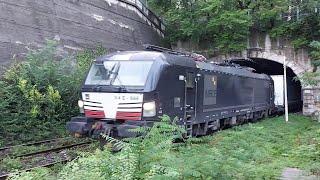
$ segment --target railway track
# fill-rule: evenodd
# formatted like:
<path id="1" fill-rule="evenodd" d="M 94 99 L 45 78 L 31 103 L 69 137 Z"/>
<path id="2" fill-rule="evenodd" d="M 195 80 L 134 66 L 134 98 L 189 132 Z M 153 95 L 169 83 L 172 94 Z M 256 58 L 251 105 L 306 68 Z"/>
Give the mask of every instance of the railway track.
<path id="1" fill-rule="evenodd" d="M 35 142 L 28 143 L 19 145 L 12 146 L 2 147 L 0 148 L 0 152 L 5 150 L 10 149 L 17 147 L 23 147 L 30 146 L 39 145 L 43 144 L 50 143 L 61 140 L 71 139 L 71 137 L 67 137 L 69 138 L 58 138 L 54 139 L 46 140 Z"/>
<path id="2" fill-rule="evenodd" d="M 25 167 L 20 170 L 27 171 L 29 171 L 39 167 L 48 167 L 61 163 L 65 163 L 73 159 L 72 157 L 67 154 L 67 151 L 81 147 L 87 146 L 93 143 L 93 141 L 91 140 L 85 140 L 87 141 L 73 143 L 65 145 L 53 147 L 48 149 L 38 150 L 32 152 L 28 152 L 20 154 L 2 154 L 6 157 L 15 158 L 19 158 L 22 162 L 23 164 L 25 161 Z M 58 138 L 60 139 L 55 139 L 42 141 L 31 143 L 24 144 L 16 146 L 11 146 L 0 148 L 0 152 L 2 151 L 6 151 L 10 152 L 10 149 L 13 149 L 18 147 L 37 146 L 50 143 L 56 142 L 60 140 L 66 140 L 66 138 Z M 13 174 L 9 172 L 1 172 L 0 170 L 0 179 L 5 179 L 9 177 L 9 176 Z M 37 162 L 38 161 L 33 162 L 34 160 L 40 160 Z M 32 162 L 34 163 L 29 164 L 28 163 Z M 1 160 L 4 158 L 0 159 Z"/>
<path id="3" fill-rule="evenodd" d="M 6 157 L 22 157 L 28 155 L 30 151 L 42 151 L 47 150 L 54 149 L 54 147 L 58 147 L 62 146 L 65 147 L 68 145 L 74 144 L 80 141 L 78 140 L 80 139 L 75 139 L 71 137 L 66 137 L 68 138 L 60 138 L 47 140 L 29 143 L 13 146 L 9 146 L 0 148 L 0 161 Z"/>

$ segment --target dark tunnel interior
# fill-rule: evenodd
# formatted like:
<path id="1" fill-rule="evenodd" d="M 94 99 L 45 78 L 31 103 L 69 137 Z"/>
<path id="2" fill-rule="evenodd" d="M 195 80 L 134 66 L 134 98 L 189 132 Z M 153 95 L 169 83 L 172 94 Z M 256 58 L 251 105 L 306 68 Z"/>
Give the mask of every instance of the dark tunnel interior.
<path id="1" fill-rule="evenodd" d="M 238 65 L 249 67 L 255 69 L 256 74 L 257 73 L 262 73 L 267 74 L 273 77 L 275 76 L 273 75 L 283 75 L 283 64 L 271 60 L 256 58 L 253 58 L 249 59 L 241 59 L 231 60 L 231 63 L 240 64 Z M 293 79 L 297 76 L 296 75 L 291 68 L 287 67 L 287 79 L 288 99 L 288 103 L 289 111 L 292 112 L 298 112 L 302 111 L 302 94 L 301 85 L 300 81 Z M 275 95 L 283 93 L 283 89 L 282 87 L 276 87 L 281 82 L 275 82 L 275 92 L 276 90 Z M 282 82 L 283 80 L 283 76 L 280 78 Z M 275 79 L 275 81 L 279 81 L 279 77 L 278 79 Z"/>

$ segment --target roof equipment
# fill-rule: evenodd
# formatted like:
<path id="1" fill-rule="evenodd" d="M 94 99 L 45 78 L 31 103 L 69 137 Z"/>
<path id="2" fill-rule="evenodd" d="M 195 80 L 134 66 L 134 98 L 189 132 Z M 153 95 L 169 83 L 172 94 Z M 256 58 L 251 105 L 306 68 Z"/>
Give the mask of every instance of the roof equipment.
<path id="1" fill-rule="evenodd" d="M 147 44 L 145 44 L 143 45 L 145 50 L 149 50 L 153 51 L 164 52 L 170 54 L 182 56 L 187 57 L 189 57 L 196 61 L 205 62 L 206 62 L 207 59 L 202 55 L 200 54 L 188 52 L 175 51 L 175 50 L 170 49 L 158 46 Z"/>

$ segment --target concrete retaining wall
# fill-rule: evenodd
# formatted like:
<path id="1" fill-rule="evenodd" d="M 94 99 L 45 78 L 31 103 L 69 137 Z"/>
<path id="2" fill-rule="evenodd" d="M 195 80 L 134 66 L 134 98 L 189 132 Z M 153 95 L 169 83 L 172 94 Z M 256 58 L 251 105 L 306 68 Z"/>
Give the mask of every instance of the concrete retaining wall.
<path id="1" fill-rule="evenodd" d="M 150 19 L 152 13 L 143 8 L 141 4 L 135 4 L 136 0 L 35 0 L 0 0 L 0 66 L 9 65 L 13 57 L 19 58 L 23 56 L 27 50 L 26 46 L 42 46 L 46 39 L 55 39 L 60 41 L 65 50 L 79 50 L 85 48 L 93 48 L 100 44 L 111 51 L 120 50 L 128 50 L 141 49 L 143 43 L 159 44 L 163 34 L 152 21 L 157 22 L 156 18 Z"/>

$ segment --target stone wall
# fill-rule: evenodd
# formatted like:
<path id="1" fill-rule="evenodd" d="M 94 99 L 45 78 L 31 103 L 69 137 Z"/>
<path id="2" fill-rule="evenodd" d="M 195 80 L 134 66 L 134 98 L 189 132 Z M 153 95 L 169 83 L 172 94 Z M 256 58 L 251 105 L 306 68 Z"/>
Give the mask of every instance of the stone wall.
<path id="1" fill-rule="evenodd" d="M 243 59 L 247 58 L 252 59 L 257 59 L 265 61 L 272 61 L 277 62 L 281 64 L 286 60 L 286 66 L 288 67 L 298 76 L 302 75 L 305 72 L 312 71 L 313 67 L 310 60 L 308 52 L 306 49 L 294 49 L 289 39 L 281 38 L 274 38 L 270 37 L 267 33 L 251 32 L 248 38 L 247 43 L 247 48 L 241 52 L 235 53 L 226 54 L 222 54 L 217 51 L 201 51 L 201 48 L 206 49 L 190 42 L 178 42 L 174 48 L 181 50 L 196 51 L 201 52 L 209 58 L 209 61 L 220 62 L 227 59 Z M 303 101 L 303 114 L 313 116 L 318 116 L 315 114 L 319 114 L 319 120 L 320 118 L 320 88 L 308 88 L 306 89 L 302 89 Z M 208 47 L 210 45 L 204 45 Z"/>
<path id="2" fill-rule="evenodd" d="M 207 50 L 210 45 L 209 43 L 201 43 L 201 46 L 188 41 L 183 42 L 179 41 L 174 47 L 175 49 L 180 50 L 195 51 L 201 53 L 211 60 L 209 61 L 220 62 L 227 59 L 233 59 L 256 58 L 263 59 L 278 62 L 282 64 L 284 59 L 286 59 L 287 66 L 291 68 L 297 76 L 307 71 L 312 71 L 313 67 L 312 67 L 308 52 L 306 49 L 296 49 L 291 45 L 291 41 L 285 38 L 272 38 L 269 34 L 265 33 L 258 32 L 252 31 L 249 36 L 247 40 L 247 48 L 240 52 L 231 53 L 227 54 L 223 54 L 218 51 L 212 50 Z"/>
<path id="3" fill-rule="evenodd" d="M 318 87 L 305 87 L 307 88 L 303 88 L 303 99 L 304 103 L 303 108 L 304 115 L 312 116 L 319 120 L 320 120 L 320 88 Z"/>
<path id="4" fill-rule="evenodd" d="M 0 66 L 4 66 L 9 65 L 13 57 L 18 58 L 23 57 L 29 46 L 41 47 L 47 39 L 55 39 L 60 41 L 64 50 L 80 50 L 84 48 L 92 48 L 101 45 L 111 51 L 120 50 L 128 50 L 141 49 L 143 43 L 159 44 L 162 37 L 164 28 L 161 22 L 137 0 L 9 0 L 0 0 Z"/>

